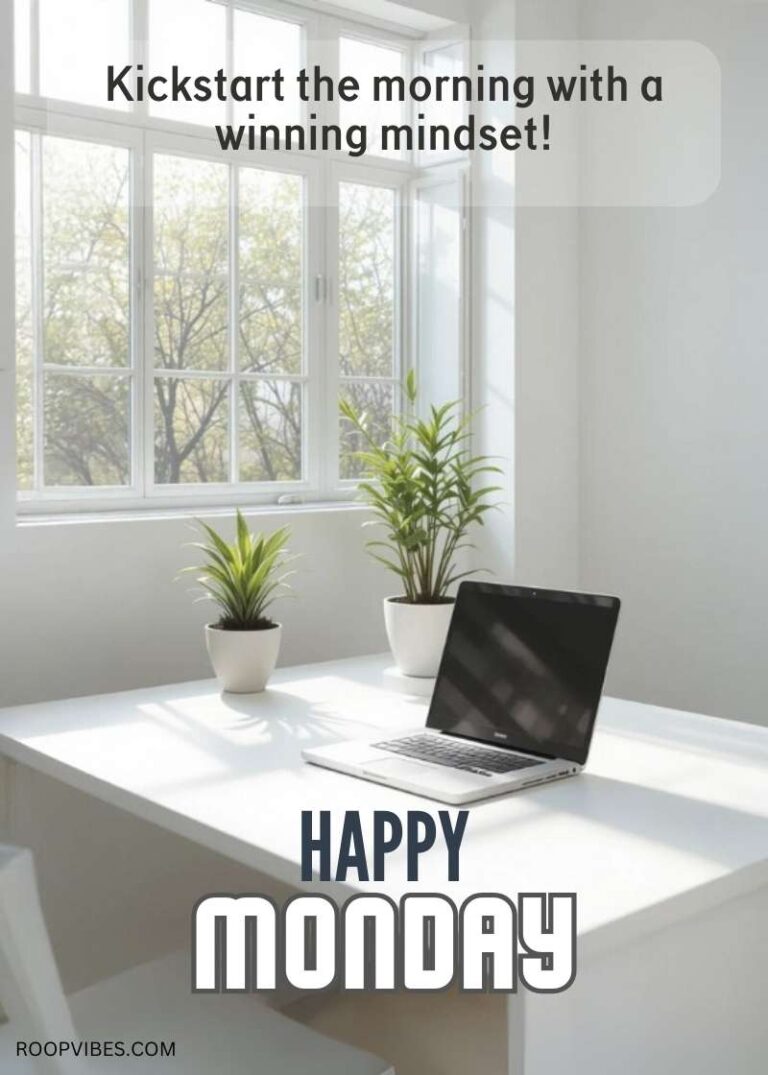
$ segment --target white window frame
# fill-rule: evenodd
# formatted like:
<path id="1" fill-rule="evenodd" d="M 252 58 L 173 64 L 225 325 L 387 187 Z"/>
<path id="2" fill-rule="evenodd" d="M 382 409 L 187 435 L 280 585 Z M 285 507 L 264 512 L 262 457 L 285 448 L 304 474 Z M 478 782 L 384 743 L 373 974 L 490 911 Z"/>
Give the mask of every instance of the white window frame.
<path id="1" fill-rule="evenodd" d="M 323 355 L 317 345 L 322 333 L 323 304 L 308 284 L 318 276 L 322 255 L 318 237 L 317 214 L 312 211 L 322 197 L 323 169 L 318 159 L 282 151 L 259 156 L 257 161 L 222 155 L 213 145 L 203 154 L 199 141 L 182 135 L 149 133 L 145 134 L 143 204 L 152 204 L 153 163 L 156 156 L 177 156 L 210 161 L 230 169 L 229 367 L 221 371 L 179 370 L 167 371 L 154 365 L 153 275 L 148 271 L 153 247 L 153 214 L 146 213 L 143 228 L 147 270 L 142 275 L 145 315 L 143 333 L 143 414 L 146 427 L 143 431 L 143 496 L 154 504 L 159 498 L 175 504 L 191 496 L 197 504 L 201 496 L 209 497 L 213 503 L 230 503 L 233 493 L 269 502 L 285 495 L 304 496 L 322 487 L 317 460 L 322 450 L 317 422 L 312 420 L 312 399 L 322 378 Z M 159 377 L 229 381 L 230 420 L 230 472 L 237 475 L 239 457 L 236 419 L 240 384 L 261 380 L 293 382 L 302 384 L 302 479 L 259 483 L 244 482 L 156 484 L 154 478 L 154 380 Z M 242 373 L 239 368 L 239 335 L 235 318 L 238 296 L 237 247 L 239 228 L 236 188 L 241 171 L 251 168 L 300 176 L 304 182 L 303 303 L 303 368 L 300 374 L 276 374 L 272 376 Z"/>
<path id="2" fill-rule="evenodd" d="M 470 266 L 470 241 L 471 169 L 466 159 L 423 169 L 410 185 L 411 207 L 410 221 L 413 234 L 410 249 L 409 269 L 412 282 L 410 289 L 412 299 L 408 311 L 408 328 L 411 338 L 409 353 L 411 357 L 410 366 L 421 384 L 422 377 L 424 360 L 418 345 L 419 328 L 418 318 L 421 301 L 417 263 L 419 255 L 418 223 L 415 219 L 418 202 L 423 192 L 441 187 L 455 185 L 461 207 L 459 226 L 459 276 L 457 283 L 459 310 L 459 337 L 455 343 L 458 358 L 457 381 L 463 414 L 472 413 L 472 382 L 469 364 L 471 330 L 469 297 L 471 293 Z M 433 401 L 428 398 L 421 403 L 427 405 Z"/>
<path id="3" fill-rule="evenodd" d="M 50 135 L 127 147 L 131 155 L 130 278 L 131 282 L 130 365 L 119 372 L 132 377 L 131 438 L 131 486 L 119 487 L 43 487 L 41 479 L 42 445 L 42 370 L 39 340 L 35 356 L 35 490 L 18 492 L 17 501 L 20 514 L 178 508 L 301 501 L 343 500 L 354 494 L 356 482 L 339 478 L 337 315 L 338 214 L 332 208 L 334 187 L 342 177 L 392 188 L 396 197 L 397 250 L 395 360 L 392 383 L 399 383 L 410 362 L 409 257 L 409 206 L 412 184 L 419 174 L 413 160 L 365 156 L 352 159 L 344 153 L 313 156 L 282 150 L 231 156 L 233 169 L 250 167 L 298 172 L 305 177 L 305 361 L 302 421 L 303 445 L 303 479 L 293 482 L 154 485 L 154 350 L 152 330 L 152 228 L 150 204 L 152 153 L 167 153 L 228 162 L 210 128 L 150 116 L 145 102 L 122 111 L 44 98 L 34 92 L 16 95 L 15 126 L 36 136 Z M 227 6 L 227 47 L 231 59 L 234 6 L 299 22 L 304 29 L 305 63 L 320 63 L 326 73 L 337 74 L 333 44 L 343 34 L 403 49 L 406 72 L 412 71 L 418 34 L 384 29 L 378 19 L 372 23 L 319 14 L 276 0 L 215 0 Z M 147 62 L 148 0 L 132 0 L 131 19 L 134 45 L 131 63 Z M 39 296 L 43 252 L 40 246 L 40 203 L 33 208 L 33 287 L 38 286 L 37 317 L 41 316 Z M 39 2 L 32 0 L 31 91 L 39 86 L 38 51 L 35 30 Z M 336 105 L 317 108 L 319 122 L 337 122 Z M 232 367 L 227 374 L 235 387 L 242 376 Z M 233 328 L 230 324 L 230 355 L 234 357 Z M 236 430 L 237 416 L 230 414 L 230 429 Z M 230 278 L 230 304 L 236 281 Z"/>

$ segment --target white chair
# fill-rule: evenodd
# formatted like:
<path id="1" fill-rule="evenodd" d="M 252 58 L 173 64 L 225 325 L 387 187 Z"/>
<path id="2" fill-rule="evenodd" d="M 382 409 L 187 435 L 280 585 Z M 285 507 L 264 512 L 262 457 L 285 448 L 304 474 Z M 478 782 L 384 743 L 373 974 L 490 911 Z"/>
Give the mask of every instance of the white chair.
<path id="1" fill-rule="evenodd" d="M 394 1069 L 378 1058 L 332 1040 L 274 1011 L 253 995 L 192 995 L 187 954 L 181 953 L 132 969 L 66 998 L 63 992 L 39 902 L 32 856 L 28 850 L 0 845 L 0 1004 L 9 1021 L 0 1027 L 0 1073 L 30 1072 L 60 1075 L 140 1072 L 146 1075 L 219 1075 L 365 1075 L 394 1075 Z M 175 1057 L 155 1059 L 75 1059 L 65 1056 L 34 1060 L 17 1058 L 16 1041 L 52 1042 L 105 1041 L 176 1042 Z"/>

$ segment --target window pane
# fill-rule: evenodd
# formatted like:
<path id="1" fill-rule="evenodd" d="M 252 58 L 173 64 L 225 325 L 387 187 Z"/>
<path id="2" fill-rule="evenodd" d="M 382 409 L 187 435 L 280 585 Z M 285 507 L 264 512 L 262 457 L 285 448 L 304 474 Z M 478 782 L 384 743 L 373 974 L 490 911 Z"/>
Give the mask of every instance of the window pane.
<path id="1" fill-rule="evenodd" d="M 301 398 L 302 386 L 294 382 L 259 381 L 243 384 L 241 388 L 240 439 L 240 480 L 247 482 L 290 481 L 300 479 L 302 475 Z"/>
<path id="2" fill-rule="evenodd" d="M 423 73 L 433 82 L 442 77 L 452 79 L 465 75 L 465 44 L 461 42 L 453 42 L 443 46 L 426 48 L 422 56 Z M 424 112 L 427 124 L 444 124 L 452 129 L 465 122 L 467 103 L 461 100 L 454 101 L 449 98 L 442 101 L 427 100 L 418 109 Z M 435 155 L 427 152 L 423 156 Z"/>
<path id="3" fill-rule="evenodd" d="M 129 153 L 126 149 L 55 138 L 43 138 L 43 181 L 44 317 L 43 336 L 44 358 L 47 363 L 86 366 L 129 365 Z"/>
<path id="4" fill-rule="evenodd" d="M 229 481 L 229 381 L 223 380 L 156 378 L 155 383 L 155 481 L 160 484 L 224 482 Z"/>
<path id="5" fill-rule="evenodd" d="M 234 15 L 234 73 L 248 74 L 253 73 L 270 75 L 279 67 L 284 77 L 282 102 L 276 101 L 271 83 L 263 102 L 235 103 L 235 115 L 238 123 L 247 123 L 249 113 L 254 113 L 257 124 L 299 124 L 302 119 L 302 103 L 299 97 L 296 77 L 303 65 L 302 31 L 298 24 L 235 8 Z"/>
<path id="6" fill-rule="evenodd" d="M 303 182 L 300 177 L 251 169 L 240 169 L 239 178 L 240 365 L 243 372 L 300 373 L 302 369 L 303 335 Z"/>
<path id="7" fill-rule="evenodd" d="M 228 366 L 228 168 L 224 165 L 177 157 L 155 156 L 154 161 L 154 292 L 155 360 L 158 368 L 220 370 Z"/>
<path id="8" fill-rule="evenodd" d="M 127 109 L 129 105 L 119 94 L 112 104 L 107 100 L 107 65 L 112 63 L 118 71 L 130 62 L 129 0 L 39 0 L 40 42 L 40 92 L 46 96 L 110 108 Z"/>
<path id="9" fill-rule="evenodd" d="M 14 0 L 14 81 L 16 92 L 27 93 L 31 92 L 30 75 L 30 0 Z"/>
<path id="10" fill-rule="evenodd" d="M 20 490 L 30 490 L 34 479 L 33 430 L 33 343 L 31 257 L 31 199 L 30 166 L 31 141 L 29 133 L 18 131 L 15 138 L 15 270 L 16 292 L 16 422 L 17 444 L 17 485 Z"/>
<path id="11" fill-rule="evenodd" d="M 394 409 L 395 391 L 393 384 L 379 383 L 349 383 L 344 386 L 344 397 L 350 401 L 359 414 L 364 414 L 369 432 L 377 444 L 384 444 L 391 434 L 391 422 Z M 363 477 L 364 468 L 353 453 L 364 449 L 365 445 L 360 434 L 354 430 L 343 416 L 340 420 L 340 477 L 345 480 Z"/>
<path id="12" fill-rule="evenodd" d="M 462 222 L 462 188 L 460 179 L 450 178 L 443 183 L 427 186 L 417 191 L 415 211 L 416 267 L 416 350 L 419 366 L 419 392 L 422 403 L 440 403 L 459 398 L 461 394 Z"/>
<path id="13" fill-rule="evenodd" d="M 46 373 L 45 378 L 44 405 L 44 477 L 46 485 L 84 486 L 127 485 L 130 481 L 129 430 L 130 426 L 130 380 L 124 377 L 104 376 L 89 377 L 65 374 Z"/>
<path id="14" fill-rule="evenodd" d="M 341 183 L 339 190 L 339 360 L 342 374 L 356 376 L 392 376 L 394 372 L 394 313 L 395 195 L 391 189 L 352 183 Z"/>
<path id="15" fill-rule="evenodd" d="M 397 93 L 393 93 L 391 102 L 385 100 L 373 101 L 373 76 L 405 76 L 405 54 L 397 49 L 349 37 L 339 37 L 339 73 L 341 77 L 350 75 L 356 78 L 360 87 L 358 99 L 352 102 L 340 102 L 340 122 L 343 129 L 353 124 L 366 125 L 368 130 L 367 153 L 398 159 L 404 156 L 405 144 L 400 150 L 393 148 L 396 143 L 390 138 L 386 151 L 381 148 L 380 132 L 383 125 L 401 125 L 406 123 L 405 104 L 399 101 Z"/>
<path id="16" fill-rule="evenodd" d="M 219 69 L 226 69 L 226 10 L 224 5 L 206 0 L 150 0 L 149 13 L 149 45 L 150 67 L 153 74 L 170 76 L 172 66 L 177 66 L 182 75 L 214 74 Z M 207 102 L 185 101 L 150 102 L 151 115 L 188 123 L 211 125 L 225 122 L 225 104 L 215 99 Z"/>

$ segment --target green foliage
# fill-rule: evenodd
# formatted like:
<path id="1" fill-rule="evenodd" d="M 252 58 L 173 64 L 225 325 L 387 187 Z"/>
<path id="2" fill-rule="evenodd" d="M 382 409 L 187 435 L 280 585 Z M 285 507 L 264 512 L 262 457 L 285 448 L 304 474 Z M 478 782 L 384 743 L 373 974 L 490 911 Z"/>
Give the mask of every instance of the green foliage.
<path id="1" fill-rule="evenodd" d="M 239 169 L 239 242 L 236 252 L 240 285 L 237 308 L 229 311 L 228 165 L 157 154 L 154 160 L 153 239 L 154 409 L 147 419 L 155 428 L 155 479 L 158 484 L 228 482 L 232 425 L 238 421 L 240 481 L 291 481 L 302 477 L 302 386 L 281 378 L 303 371 L 303 187 L 300 177 L 249 168 Z M 129 433 L 131 423 L 130 382 L 120 376 L 130 364 L 129 157 L 127 150 L 45 135 L 43 139 L 42 308 L 32 308 L 31 141 L 24 133 L 17 135 L 17 407 L 19 488 L 32 488 L 34 465 L 34 361 L 46 361 L 43 398 L 45 417 L 44 477 L 47 485 L 86 486 L 128 485 L 131 480 Z M 244 384 L 235 408 L 230 406 L 228 372 L 230 319 L 240 330 L 240 371 L 263 376 Z M 39 315 L 42 322 L 40 354 L 36 354 L 33 327 Z M 104 369 L 104 376 L 76 372 L 79 367 Z M 189 376 L 195 372 L 223 374 L 221 379 Z M 151 354 L 139 359 L 151 367 Z M 66 377 L 53 369 L 66 366 Z"/>
<path id="2" fill-rule="evenodd" d="M 340 374 L 345 378 L 344 393 L 356 410 L 367 412 L 369 436 L 382 440 L 389 434 L 393 404 L 393 387 L 390 381 L 393 371 L 394 329 L 396 318 L 394 287 L 395 277 L 395 205 L 392 191 L 364 184 L 342 182 L 339 187 L 338 357 Z M 341 440 L 339 474 L 342 479 L 358 479 L 363 476 L 361 462 L 356 454 L 365 444 L 360 436 L 350 429 Z M 356 378 L 383 378 L 380 382 Z"/>
<path id="3" fill-rule="evenodd" d="M 153 159 L 152 232 L 152 354 L 138 354 L 153 380 L 153 405 L 141 424 L 154 427 L 154 479 L 158 485 L 293 481 L 301 479 L 305 413 L 302 384 L 292 378 L 304 370 L 305 217 L 302 177 L 238 165 L 238 243 L 233 251 L 229 245 L 229 165 L 158 153 Z M 42 135 L 42 246 L 39 252 L 42 291 L 33 288 L 32 197 L 32 141 L 21 131 L 16 140 L 17 423 L 19 488 L 33 488 L 35 424 L 44 409 L 43 484 L 72 487 L 125 486 L 131 484 L 131 344 L 130 227 L 130 155 L 125 148 Z M 393 332 L 395 324 L 396 220 L 393 191 L 349 180 L 339 186 L 338 361 L 345 389 L 357 409 L 366 411 L 377 440 L 387 436 L 392 408 Z M 228 371 L 231 323 L 238 334 L 239 368 L 244 377 L 237 400 L 232 400 Z M 363 444 L 348 436 L 339 461 L 341 478 L 358 478 L 361 466 L 353 450 Z M 230 264 L 236 262 L 239 286 L 234 309 L 230 309 Z M 36 398 L 35 363 L 46 361 L 41 398 Z M 232 474 L 230 444 L 237 435 L 238 474 Z"/>
<path id="4" fill-rule="evenodd" d="M 374 513 L 373 524 L 384 527 L 384 537 L 367 543 L 372 556 L 401 579 L 406 600 L 411 603 L 436 603 L 447 598 L 450 587 L 461 578 L 473 572 L 457 570 L 456 558 L 459 551 L 471 546 L 466 537 L 473 526 L 483 524 L 485 514 L 494 506 L 493 497 L 500 487 L 481 483 L 484 475 L 500 472 L 486 457 L 470 454 L 470 418 L 459 416 L 457 401 L 431 407 L 425 420 L 414 415 L 418 387 L 411 371 L 405 385 L 408 412 L 395 418 L 391 439 L 380 444 L 371 434 L 368 416 L 357 411 L 349 401 L 341 401 L 342 414 L 367 445 L 358 455 L 366 480 L 360 483 L 360 491 Z"/>
<path id="5" fill-rule="evenodd" d="M 344 377 L 389 377 L 392 373 L 394 307 L 394 203 L 392 191 L 362 184 L 341 183 L 339 198 L 339 235 L 338 346 L 340 371 Z"/>
<path id="6" fill-rule="evenodd" d="M 269 606 L 280 591 L 286 588 L 286 580 L 292 572 L 281 571 L 289 559 L 285 553 L 290 531 L 288 527 L 283 527 L 270 534 L 252 534 L 242 514 L 238 509 L 236 519 L 236 536 L 234 542 L 228 544 L 210 525 L 200 523 L 209 540 L 193 545 L 203 553 L 204 563 L 200 566 L 183 569 L 196 575 L 196 580 L 204 591 L 203 598 L 212 600 L 219 606 L 221 613 L 217 626 L 227 630 L 258 630 L 275 626 L 266 614 Z"/>

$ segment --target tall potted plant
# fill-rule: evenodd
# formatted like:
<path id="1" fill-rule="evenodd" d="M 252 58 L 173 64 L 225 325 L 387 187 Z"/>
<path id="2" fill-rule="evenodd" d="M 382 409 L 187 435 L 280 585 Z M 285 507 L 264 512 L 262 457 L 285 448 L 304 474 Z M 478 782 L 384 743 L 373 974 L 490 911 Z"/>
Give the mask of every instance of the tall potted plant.
<path id="1" fill-rule="evenodd" d="M 286 546 L 290 533 L 289 528 L 283 527 L 270 534 L 252 534 L 242 514 L 238 509 L 235 542 L 229 543 L 207 524 L 200 524 L 209 540 L 193 544 L 203 555 L 203 564 L 185 569 L 194 575 L 203 592 L 201 599 L 213 600 L 219 609 L 219 618 L 205 627 L 206 646 L 221 690 L 237 693 L 251 693 L 263 691 L 275 667 L 280 645 L 282 628 L 267 615 L 272 601 L 285 587 L 289 573 L 282 570 L 288 561 Z"/>
<path id="2" fill-rule="evenodd" d="M 437 672 L 453 608 L 452 588 L 457 581 L 473 571 L 460 570 L 456 559 L 461 550 L 471 547 L 467 537 L 474 526 L 483 524 L 485 514 L 494 506 L 494 495 L 500 487 L 483 481 L 487 475 L 500 472 L 487 456 L 473 455 L 470 449 L 470 417 L 460 415 L 458 401 L 431 407 L 426 418 L 416 416 L 417 387 L 412 371 L 405 381 L 406 413 L 395 417 L 391 438 L 383 444 L 374 440 L 366 415 L 359 412 L 347 400 L 341 404 L 343 415 L 362 439 L 364 447 L 355 453 L 363 466 L 364 478 L 358 489 L 375 516 L 367 525 L 377 525 L 383 530 L 379 537 L 366 544 L 371 555 L 399 578 L 403 592 L 384 599 L 384 616 L 388 638 L 398 669 L 407 676 L 433 677 Z"/>

